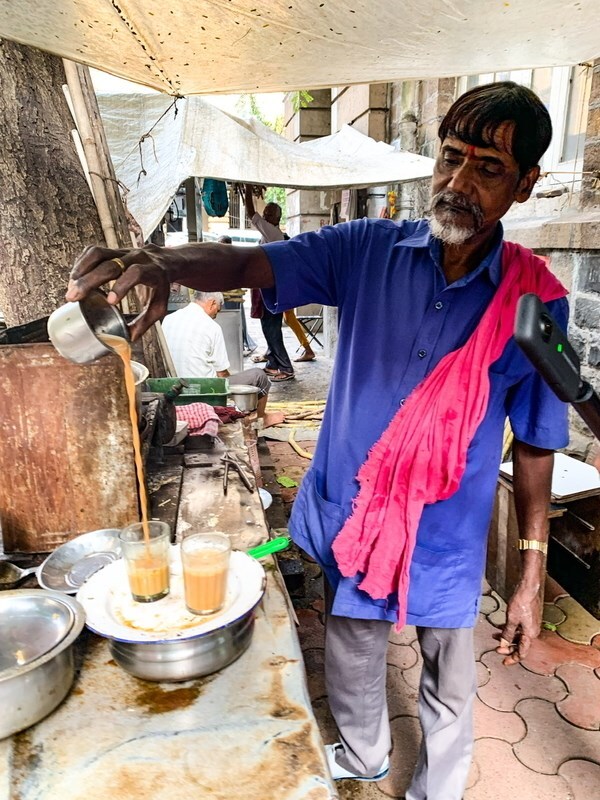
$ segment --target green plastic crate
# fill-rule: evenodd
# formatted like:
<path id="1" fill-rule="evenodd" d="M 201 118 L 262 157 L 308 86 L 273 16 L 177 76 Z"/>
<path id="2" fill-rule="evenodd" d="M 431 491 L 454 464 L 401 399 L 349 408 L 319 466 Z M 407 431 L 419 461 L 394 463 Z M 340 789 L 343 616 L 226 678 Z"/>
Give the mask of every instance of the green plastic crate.
<path id="1" fill-rule="evenodd" d="M 174 401 L 174 405 L 186 405 L 197 402 L 205 403 L 214 406 L 227 406 L 229 384 L 226 378 L 182 378 L 189 384 Z M 149 391 L 154 392 L 165 393 L 171 389 L 174 384 L 178 382 L 180 378 L 151 378 L 146 381 Z"/>

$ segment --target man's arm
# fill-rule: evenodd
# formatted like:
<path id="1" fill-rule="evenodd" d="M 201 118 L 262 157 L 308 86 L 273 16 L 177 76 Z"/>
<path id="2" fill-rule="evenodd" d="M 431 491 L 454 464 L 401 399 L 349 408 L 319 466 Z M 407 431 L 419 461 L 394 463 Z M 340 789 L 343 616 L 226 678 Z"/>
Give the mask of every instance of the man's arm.
<path id="1" fill-rule="evenodd" d="M 155 322 L 165 317 L 171 282 L 175 282 L 190 288 L 206 291 L 225 291 L 243 286 L 254 288 L 270 288 L 274 286 L 274 277 L 269 259 L 260 247 L 239 247 L 221 244 L 197 243 L 170 247 L 146 246 L 142 248 L 114 250 L 97 247 L 87 248 L 77 260 L 70 276 L 66 297 L 67 301 L 80 301 L 93 289 L 115 280 L 107 300 L 115 305 L 134 287 L 141 284 L 152 288 L 151 302 L 131 326 L 131 336 L 134 341 Z"/>
<path id="2" fill-rule="evenodd" d="M 256 212 L 254 204 L 253 195 L 253 186 L 250 184 L 246 184 L 244 188 L 244 193 L 243 197 L 245 206 L 248 216 L 252 219 Z"/>
<path id="3" fill-rule="evenodd" d="M 538 541 L 546 545 L 548 537 L 548 513 L 554 457 L 554 451 L 537 448 L 515 440 L 513 447 L 514 472 L 513 476 L 514 498 L 520 538 Z M 522 572 L 521 579 L 508 604 L 507 613 L 507 622 L 502 632 L 498 652 L 506 656 L 504 663 L 509 665 L 517 663 L 525 657 L 533 641 L 540 633 L 542 604 L 540 590 L 544 574 L 545 556 L 541 550 L 529 549 L 522 552 Z"/>

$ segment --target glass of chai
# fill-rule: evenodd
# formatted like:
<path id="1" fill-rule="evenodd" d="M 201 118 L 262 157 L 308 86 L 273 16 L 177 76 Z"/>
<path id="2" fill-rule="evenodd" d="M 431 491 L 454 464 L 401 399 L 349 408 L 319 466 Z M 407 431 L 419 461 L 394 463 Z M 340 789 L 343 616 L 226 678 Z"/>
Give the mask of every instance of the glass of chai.
<path id="1" fill-rule="evenodd" d="M 123 529 L 119 537 L 128 575 L 130 589 L 134 600 L 138 602 L 153 602 L 166 596 L 169 592 L 169 573 L 170 529 L 168 524 L 160 521 L 152 520 L 147 523 L 147 536 L 144 532 L 144 523 L 135 523 Z"/>
<path id="2" fill-rule="evenodd" d="M 181 548 L 186 606 L 190 612 L 197 614 L 213 614 L 220 610 L 225 602 L 231 545 L 229 536 L 218 532 L 202 534 L 191 534 L 182 539 Z"/>

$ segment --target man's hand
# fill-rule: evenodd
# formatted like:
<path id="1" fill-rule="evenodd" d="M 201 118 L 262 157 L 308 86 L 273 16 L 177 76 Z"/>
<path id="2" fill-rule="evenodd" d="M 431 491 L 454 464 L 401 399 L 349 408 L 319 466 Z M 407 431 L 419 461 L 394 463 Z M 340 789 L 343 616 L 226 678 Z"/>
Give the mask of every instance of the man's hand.
<path id="1" fill-rule="evenodd" d="M 521 582 L 517 587 L 507 606 L 507 622 L 499 637 L 500 645 L 496 650 L 499 654 L 507 656 L 503 659 L 503 664 L 509 666 L 520 662 L 526 657 L 532 642 L 540 633 L 542 614 L 542 606 L 540 597 L 539 584 Z"/>
<path id="2" fill-rule="evenodd" d="M 77 260 L 71 272 L 65 300 L 73 302 L 81 300 L 93 289 L 114 280 L 115 282 L 107 298 L 109 303 L 116 304 L 134 287 L 141 284 L 150 287 L 152 291 L 149 303 L 131 325 L 130 330 L 132 340 L 136 340 L 155 322 L 163 318 L 166 313 L 170 287 L 169 262 L 171 253 L 166 249 L 151 244 L 139 249 L 114 250 L 98 247 L 88 247 Z"/>

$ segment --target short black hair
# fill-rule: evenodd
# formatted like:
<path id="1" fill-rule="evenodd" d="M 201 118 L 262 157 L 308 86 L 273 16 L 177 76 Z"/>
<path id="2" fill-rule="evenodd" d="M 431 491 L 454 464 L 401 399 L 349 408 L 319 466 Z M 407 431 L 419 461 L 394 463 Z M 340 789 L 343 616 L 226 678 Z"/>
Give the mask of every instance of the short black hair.
<path id="1" fill-rule="evenodd" d="M 510 81 L 505 81 L 478 86 L 468 91 L 455 101 L 440 124 L 439 137 L 442 142 L 449 136 L 457 138 L 465 143 L 478 147 L 495 147 L 494 138 L 497 130 L 503 123 L 512 122 L 514 126 L 511 149 L 522 175 L 538 164 L 550 143 L 552 135 L 552 124 L 547 110 L 538 96 L 530 89 Z"/>
<path id="2" fill-rule="evenodd" d="M 230 236 L 226 235 L 222 235 L 217 239 L 218 243 L 231 244 L 232 244 L 232 239 Z"/>

